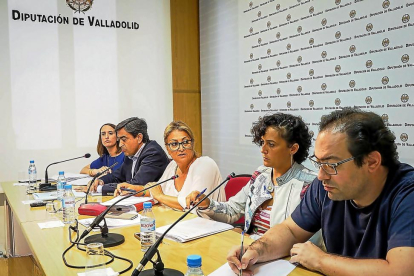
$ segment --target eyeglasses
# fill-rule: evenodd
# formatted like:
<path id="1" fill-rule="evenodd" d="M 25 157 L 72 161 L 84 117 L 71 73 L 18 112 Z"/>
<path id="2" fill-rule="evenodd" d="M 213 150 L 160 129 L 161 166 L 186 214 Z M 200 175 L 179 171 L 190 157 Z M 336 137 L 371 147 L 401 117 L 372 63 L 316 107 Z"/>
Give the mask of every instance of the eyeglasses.
<path id="1" fill-rule="evenodd" d="M 177 151 L 179 149 L 180 145 L 184 148 L 182 149 L 191 149 L 192 147 L 192 140 L 185 140 L 181 142 L 173 142 L 166 144 L 170 149 L 172 151 Z"/>
<path id="2" fill-rule="evenodd" d="M 318 162 L 316 159 L 315 155 L 312 156 L 308 158 L 318 171 L 321 167 L 327 174 L 332 175 L 337 175 L 337 167 L 340 165 L 355 159 L 357 157 L 351 157 L 347 159 L 345 159 L 336 163 Z"/>

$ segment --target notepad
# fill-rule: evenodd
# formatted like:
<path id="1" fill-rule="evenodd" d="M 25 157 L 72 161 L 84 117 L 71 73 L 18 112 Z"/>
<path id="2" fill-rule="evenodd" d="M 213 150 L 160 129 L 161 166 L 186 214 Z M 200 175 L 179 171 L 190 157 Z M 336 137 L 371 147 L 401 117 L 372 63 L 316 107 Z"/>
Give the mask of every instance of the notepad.
<path id="1" fill-rule="evenodd" d="M 198 217 L 193 219 L 180 222 L 176 225 L 166 234 L 165 238 L 180 242 L 182 243 L 197 239 L 232 229 L 234 228 L 232 225 L 224 223 L 206 219 Z M 170 225 L 166 225 L 156 229 L 157 236 L 159 236 L 167 230 Z"/>
<path id="2" fill-rule="evenodd" d="M 40 200 L 44 201 L 53 200 L 57 199 L 57 191 L 55 191 L 53 192 L 33 193 L 33 198 L 38 201 Z M 73 193 L 76 198 L 83 197 L 86 195 L 85 193 L 81 192 L 73 191 Z"/>
<path id="3" fill-rule="evenodd" d="M 278 260 L 265 263 L 255 264 L 249 269 L 252 270 L 254 275 L 257 276 L 273 275 L 276 276 L 286 276 L 290 274 L 296 266 L 285 260 Z M 234 272 L 230 268 L 227 263 L 222 266 L 210 274 L 208 276 L 235 276 Z"/>

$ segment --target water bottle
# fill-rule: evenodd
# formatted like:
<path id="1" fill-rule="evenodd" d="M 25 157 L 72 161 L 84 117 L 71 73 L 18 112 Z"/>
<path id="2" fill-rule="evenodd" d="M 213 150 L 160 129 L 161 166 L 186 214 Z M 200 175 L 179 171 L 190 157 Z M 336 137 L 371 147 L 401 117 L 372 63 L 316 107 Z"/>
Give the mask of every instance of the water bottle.
<path id="1" fill-rule="evenodd" d="M 61 205 L 60 208 L 63 204 L 63 195 L 65 190 L 66 180 L 65 176 L 64 175 L 64 171 L 60 171 L 59 174 L 57 181 L 57 198 L 59 202 L 60 200 Z"/>
<path id="2" fill-rule="evenodd" d="M 63 211 L 63 223 L 67 224 L 71 224 L 75 222 L 75 197 L 72 191 L 72 186 L 71 184 L 67 184 L 63 187 L 65 187 L 63 195 L 62 205 Z"/>
<path id="3" fill-rule="evenodd" d="M 37 184 L 37 172 L 34 160 L 30 160 L 30 164 L 28 170 L 28 184 L 27 191 L 28 193 L 32 193 L 37 187 L 36 182 Z"/>
<path id="4" fill-rule="evenodd" d="M 144 202 L 143 207 L 144 205 L 144 208 L 140 221 L 141 230 L 140 231 L 141 251 L 147 251 L 147 249 L 151 247 L 155 242 L 155 217 L 152 211 L 152 203 L 150 202 Z"/>
<path id="5" fill-rule="evenodd" d="M 189 255 L 187 258 L 187 263 L 188 269 L 185 275 L 186 276 L 204 276 L 204 275 L 201 268 L 202 260 L 200 255 Z"/>

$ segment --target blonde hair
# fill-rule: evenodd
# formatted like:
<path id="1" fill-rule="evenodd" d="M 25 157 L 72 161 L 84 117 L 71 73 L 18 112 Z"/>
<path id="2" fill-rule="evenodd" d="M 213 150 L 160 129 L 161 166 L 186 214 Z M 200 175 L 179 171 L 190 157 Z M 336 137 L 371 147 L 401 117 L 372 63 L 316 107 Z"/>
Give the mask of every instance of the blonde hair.
<path id="1" fill-rule="evenodd" d="M 164 140 L 165 146 L 167 143 L 167 139 L 170 134 L 174 131 L 183 131 L 187 133 L 189 137 L 192 141 L 192 145 L 195 156 L 198 156 L 197 152 L 194 149 L 195 140 L 194 135 L 190 127 L 185 123 L 181 121 L 173 121 L 169 124 L 168 124 L 164 131 Z"/>

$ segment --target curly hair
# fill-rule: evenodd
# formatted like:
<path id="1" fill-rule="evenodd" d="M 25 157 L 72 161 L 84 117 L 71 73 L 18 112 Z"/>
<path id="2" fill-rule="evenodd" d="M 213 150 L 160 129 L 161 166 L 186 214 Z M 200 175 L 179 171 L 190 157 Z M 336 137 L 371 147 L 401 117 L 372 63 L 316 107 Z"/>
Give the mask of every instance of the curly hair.
<path id="1" fill-rule="evenodd" d="M 397 148 L 395 141 L 396 137 L 387 127 L 380 116 L 372 112 L 366 112 L 356 108 L 352 108 L 348 107 L 341 110 L 337 110 L 327 115 L 322 116 L 319 128 L 320 132 L 325 131 L 346 133 L 347 137 L 347 143 L 348 151 L 355 157 L 354 161 L 357 166 L 361 167 L 365 156 L 374 151 L 378 151 L 382 157 L 382 165 L 389 168 L 395 167 L 399 162 Z"/>
<path id="2" fill-rule="evenodd" d="M 305 161 L 309 153 L 309 149 L 311 145 L 311 136 L 309 133 L 309 129 L 300 117 L 289 114 L 281 113 L 276 113 L 271 115 L 267 115 L 262 118 L 259 118 L 259 121 L 254 123 L 251 129 L 251 133 L 253 136 L 253 143 L 260 146 L 261 144 L 261 137 L 265 135 L 267 128 L 271 127 L 278 131 L 282 138 L 286 141 L 289 146 L 291 146 L 295 143 L 299 144 L 299 149 L 293 156 L 294 161 L 300 164 Z"/>

